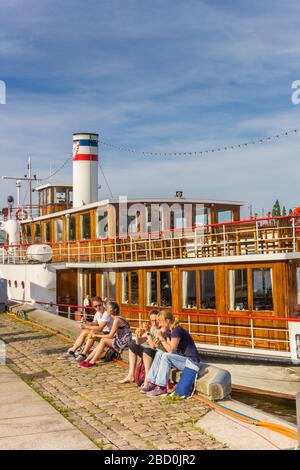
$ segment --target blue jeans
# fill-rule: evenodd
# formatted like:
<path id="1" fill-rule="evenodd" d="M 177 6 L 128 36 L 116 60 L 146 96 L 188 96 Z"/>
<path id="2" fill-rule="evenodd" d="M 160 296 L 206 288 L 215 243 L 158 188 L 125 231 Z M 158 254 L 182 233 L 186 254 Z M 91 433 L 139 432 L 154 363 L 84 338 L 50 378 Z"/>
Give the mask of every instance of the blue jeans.
<path id="1" fill-rule="evenodd" d="M 199 366 L 200 363 L 187 357 L 172 353 L 167 353 L 159 350 L 158 349 L 154 359 L 146 379 L 149 382 L 161 387 L 167 387 L 168 382 L 172 367 L 182 371 L 186 367 L 190 367 L 194 369 Z"/>

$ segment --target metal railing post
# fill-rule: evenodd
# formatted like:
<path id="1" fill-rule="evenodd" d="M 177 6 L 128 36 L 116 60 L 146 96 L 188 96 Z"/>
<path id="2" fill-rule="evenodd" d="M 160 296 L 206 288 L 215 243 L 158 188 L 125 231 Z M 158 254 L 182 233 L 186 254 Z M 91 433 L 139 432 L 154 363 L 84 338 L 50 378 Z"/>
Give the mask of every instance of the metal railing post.
<path id="1" fill-rule="evenodd" d="M 132 262 L 133 260 L 133 245 L 132 238 L 130 235 L 130 258 Z"/>
<path id="2" fill-rule="evenodd" d="M 71 308 L 72 307 L 68 306 L 68 319 L 71 319 Z"/>
<path id="3" fill-rule="evenodd" d="M 298 436 L 298 450 L 300 450 L 300 393 L 299 391 L 296 395 L 296 402 L 297 418 Z"/>
<path id="4" fill-rule="evenodd" d="M 149 232 L 148 239 L 148 246 L 149 258 L 150 262 L 152 260 L 152 256 L 151 243 L 151 235 Z"/>
<path id="5" fill-rule="evenodd" d="M 259 250 L 259 234 L 258 223 L 256 220 L 256 251 L 258 254 Z"/>
<path id="6" fill-rule="evenodd" d="M 91 249 L 90 240 L 88 243 L 88 253 L 89 261 L 91 261 Z"/>
<path id="7" fill-rule="evenodd" d="M 139 328 L 143 327 L 142 326 L 141 319 L 141 313 L 139 310 Z"/>
<path id="8" fill-rule="evenodd" d="M 251 347 L 253 351 L 254 349 L 254 336 L 253 323 L 253 319 L 250 320 L 251 330 Z"/>
<path id="9" fill-rule="evenodd" d="M 80 262 L 80 244 L 81 243 L 77 242 L 77 258 L 78 258 L 77 262 Z"/>
<path id="10" fill-rule="evenodd" d="M 194 253 L 196 259 L 197 257 L 197 253 L 198 255 L 197 248 L 197 228 L 195 228 L 194 233 Z"/>
<path id="11" fill-rule="evenodd" d="M 220 323 L 220 319 L 218 316 L 218 346 L 221 346 L 221 336 Z"/>
<path id="12" fill-rule="evenodd" d="M 225 256 L 227 252 L 226 243 L 226 229 L 224 224 L 223 227 L 223 255 Z"/>
<path id="13" fill-rule="evenodd" d="M 292 230 L 293 236 L 292 234 L 293 238 L 293 252 L 296 252 L 296 234 L 295 223 L 295 219 L 293 216 L 292 221 Z"/>
<path id="14" fill-rule="evenodd" d="M 191 332 L 191 328 L 190 315 L 188 315 L 188 330 L 190 334 Z"/>

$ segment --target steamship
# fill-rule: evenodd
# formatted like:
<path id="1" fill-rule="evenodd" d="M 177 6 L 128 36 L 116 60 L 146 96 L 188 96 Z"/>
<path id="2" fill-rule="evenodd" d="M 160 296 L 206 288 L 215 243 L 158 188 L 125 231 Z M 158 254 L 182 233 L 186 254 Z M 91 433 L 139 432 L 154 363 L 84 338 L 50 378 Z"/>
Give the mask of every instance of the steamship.
<path id="1" fill-rule="evenodd" d="M 35 206 L 4 207 L 2 219 L 4 234 L 3 244 L 0 249 L 0 279 L 8 301 L 32 305 L 39 309 L 76 319 L 89 299 L 96 295 L 116 300 L 134 329 L 141 325 L 150 309 L 166 307 L 171 309 L 190 332 L 201 350 L 210 353 L 241 356 L 300 364 L 300 226 L 297 210 L 290 216 L 241 219 L 242 201 L 185 199 L 180 191 L 173 198 L 128 200 L 123 197 L 98 200 L 98 134 L 81 133 L 73 135 L 73 185 L 49 183 L 33 188 L 38 201 Z"/>

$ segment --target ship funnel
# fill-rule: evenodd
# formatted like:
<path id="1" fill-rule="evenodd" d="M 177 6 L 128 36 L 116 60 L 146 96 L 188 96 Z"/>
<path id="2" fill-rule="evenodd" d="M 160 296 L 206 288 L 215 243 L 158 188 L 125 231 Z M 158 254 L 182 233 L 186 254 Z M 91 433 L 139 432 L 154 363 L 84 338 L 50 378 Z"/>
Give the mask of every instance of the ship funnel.
<path id="1" fill-rule="evenodd" d="M 73 134 L 73 207 L 78 207 L 98 201 L 98 134 L 82 133 Z"/>

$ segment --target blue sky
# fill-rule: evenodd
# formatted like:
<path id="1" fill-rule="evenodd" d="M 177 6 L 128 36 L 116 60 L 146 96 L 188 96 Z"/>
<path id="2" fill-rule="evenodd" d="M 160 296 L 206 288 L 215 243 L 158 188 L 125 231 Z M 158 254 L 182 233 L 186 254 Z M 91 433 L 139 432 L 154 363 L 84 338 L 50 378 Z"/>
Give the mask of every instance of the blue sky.
<path id="1" fill-rule="evenodd" d="M 72 150 L 72 132 L 84 131 L 99 132 L 104 140 L 142 150 L 161 151 L 179 151 L 203 149 L 247 140 L 300 126 L 300 107 L 291 103 L 291 83 L 300 78 L 299 2 L 271 0 L 250 1 L 152 0 L 7 0 L 0 3 L 0 78 L 7 84 L 7 105 L 0 105 L 0 150 L 2 174 L 14 174 L 25 171 L 26 159 L 29 154 L 40 177 L 48 176 L 50 166 L 57 168 Z M 300 205 L 298 185 L 300 134 L 279 142 L 238 151 L 226 152 L 195 158 L 152 158 L 101 148 L 102 166 L 115 196 L 125 193 L 129 197 L 169 197 L 178 189 L 183 190 L 186 197 L 233 199 L 251 202 L 257 211 L 271 206 L 276 197 L 289 208 Z M 14 191 L 10 183 L 0 181 L 1 203 L 5 201 L 7 193 Z M 71 182 L 71 164 L 56 179 Z M 100 199 L 109 196 L 105 183 L 101 180 Z"/>

